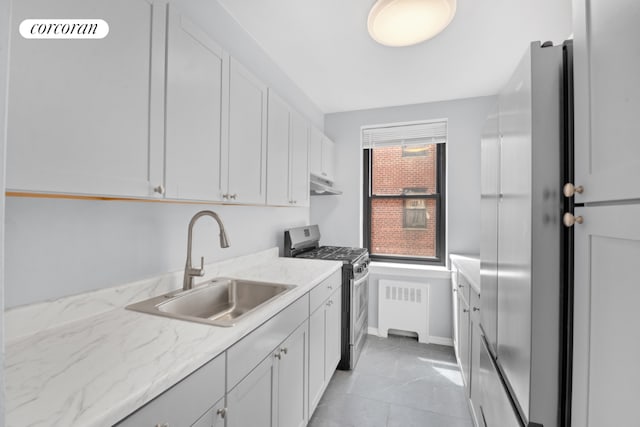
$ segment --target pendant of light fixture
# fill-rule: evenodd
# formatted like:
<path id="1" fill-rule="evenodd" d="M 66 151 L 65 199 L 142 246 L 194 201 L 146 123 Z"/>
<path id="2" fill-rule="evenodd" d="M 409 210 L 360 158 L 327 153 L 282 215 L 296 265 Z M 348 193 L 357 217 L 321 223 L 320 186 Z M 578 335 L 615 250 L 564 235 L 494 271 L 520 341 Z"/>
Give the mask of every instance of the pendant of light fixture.
<path id="1" fill-rule="evenodd" d="M 456 0 L 378 0 L 373 6 L 368 17 L 368 31 L 372 38 L 382 45 L 395 47 L 408 46 L 416 44 L 432 38 L 445 29 L 453 19 L 456 11 Z"/>

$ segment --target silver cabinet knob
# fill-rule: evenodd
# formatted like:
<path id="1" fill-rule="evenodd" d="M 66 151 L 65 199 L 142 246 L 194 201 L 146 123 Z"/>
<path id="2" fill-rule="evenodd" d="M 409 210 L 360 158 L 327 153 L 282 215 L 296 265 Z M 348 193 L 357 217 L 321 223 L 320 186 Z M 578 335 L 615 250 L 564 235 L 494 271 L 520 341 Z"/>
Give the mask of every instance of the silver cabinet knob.
<path id="1" fill-rule="evenodd" d="M 222 195 L 222 198 L 226 200 L 229 199 L 229 194 L 226 193 Z"/>
<path id="2" fill-rule="evenodd" d="M 152 190 L 156 193 L 163 195 L 165 194 L 165 189 L 163 185 L 158 185 Z"/>
<path id="3" fill-rule="evenodd" d="M 563 217 L 563 222 L 566 227 L 571 227 L 577 223 L 578 224 L 582 224 L 584 220 L 582 216 L 574 216 L 573 214 L 566 212 Z"/>
<path id="4" fill-rule="evenodd" d="M 563 188 L 563 192 L 564 196 L 568 198 L 573 197 L 576 193 L 580 194 L 584 192 L 584 187 L 582 186 L 576 186 L 572 183 L 566 183 Z"/>
<path id="5" fill-rule="evenodd" d="M 281 359 L 282 357 L 281 353 L 279 352 L 278 352 L 274 354 L 274 357 L 278 359 Z"/>
<path id="6" fill-rule="evenodd" d="M 464 314 L 465 313 L 468 313 L 469 311 L 469 309 L 465 309 L 467 308 L 463 309 Z"/>
<path id="7" fill-rule="evenodd" d="M 473 307 L 473 311 L 475 312 L 480 310 L 480 308 L 478 307 Z"/>
<path id="8" fill-rule="evenodd" d="M 235 193 L 230 195 L 229 194 L 229 198 L 235 200 L 236 200 L 238 196 L 239 195 Z"/>
<path id="9" fill-rule="evenodd" d="M 217 410 L 217 415 L 219 415 L 223 420 L 226 416 L 227 410 L 226 406 L 225 408 L 221 408 Z"/>
<path id="10" fill-rule="evenodd" d="M 280 350 L 281 353 L 286 355 L 288 351 L 288 348 L 286 347 L 282 348 Z"/>

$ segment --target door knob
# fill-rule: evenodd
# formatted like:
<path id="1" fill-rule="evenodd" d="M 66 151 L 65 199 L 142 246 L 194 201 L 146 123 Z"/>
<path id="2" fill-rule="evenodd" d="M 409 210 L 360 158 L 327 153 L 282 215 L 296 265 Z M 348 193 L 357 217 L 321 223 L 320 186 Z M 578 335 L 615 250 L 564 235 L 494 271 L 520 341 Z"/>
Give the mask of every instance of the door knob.
<path id="1" fill-rule="evenodd" d="M 563 189 L 563 193 L 567 198 L 572 197 L 577 193 L 579 194 L 583 193 L 584 189 L 583 186 L 576 186 L 572 183 L 568 183 L 564 185 Z"/>
<path id="2" fill-rule="evenodd" d="M 575 216 L 568 212 L 564 214 L 563 218 L 563 222 L 566 227 L 571 227 L 577 223 L 578 224 L 582 224 L 584 220 L 582 216 Z"/>

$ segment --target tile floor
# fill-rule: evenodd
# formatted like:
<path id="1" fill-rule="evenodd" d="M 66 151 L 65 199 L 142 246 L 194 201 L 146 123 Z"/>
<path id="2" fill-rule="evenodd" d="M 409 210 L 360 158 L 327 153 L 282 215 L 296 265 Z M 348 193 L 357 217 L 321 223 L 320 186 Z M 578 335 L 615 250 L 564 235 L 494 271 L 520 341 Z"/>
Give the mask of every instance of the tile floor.
<path id="1" fill-rule="evenodd" d="M 474 427 L 464 394 L 460 372 L 456 363 L 453 347 L 418 343 L 416 339 L 392 336 L 386 339 L 370 335 L 355 371 L 336 371 L 310 422 L 308 427 Z"/>

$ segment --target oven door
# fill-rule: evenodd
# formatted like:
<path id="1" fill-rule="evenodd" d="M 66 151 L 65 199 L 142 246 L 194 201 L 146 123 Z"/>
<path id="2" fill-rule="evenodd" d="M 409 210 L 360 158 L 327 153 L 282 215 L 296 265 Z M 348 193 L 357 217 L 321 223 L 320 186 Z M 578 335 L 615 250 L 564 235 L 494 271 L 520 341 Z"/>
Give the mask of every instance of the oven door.
<path id="1" fill-rule="evenodd" d="M 350 359 L 350 369 L 354 368 L 358 360 L 366 339 L 368 324 L 369 274 L 367 270 L 364 274 L 357 276 L 352 280 L 351 293 L 350 322 L 350 335 L 349 340 L 351 356 Z"/>

